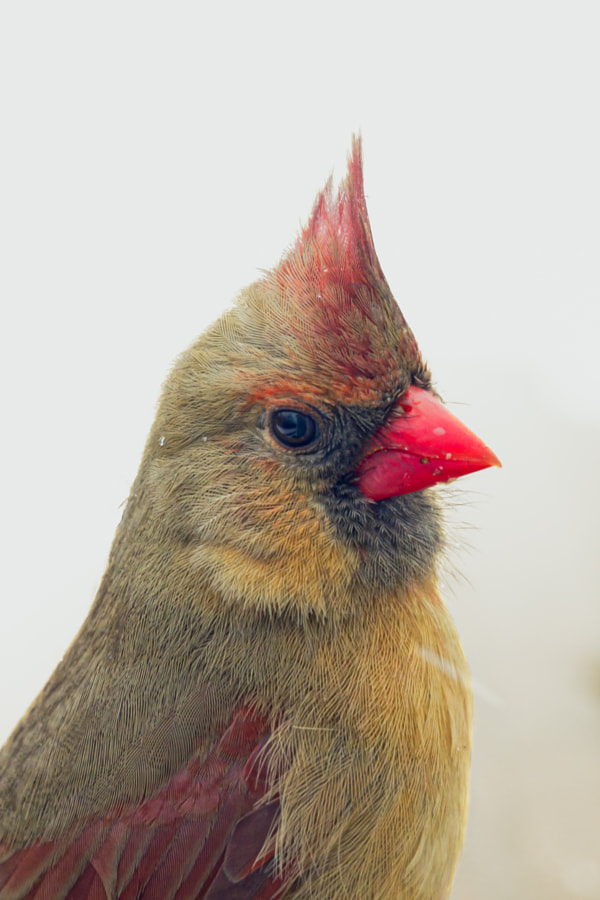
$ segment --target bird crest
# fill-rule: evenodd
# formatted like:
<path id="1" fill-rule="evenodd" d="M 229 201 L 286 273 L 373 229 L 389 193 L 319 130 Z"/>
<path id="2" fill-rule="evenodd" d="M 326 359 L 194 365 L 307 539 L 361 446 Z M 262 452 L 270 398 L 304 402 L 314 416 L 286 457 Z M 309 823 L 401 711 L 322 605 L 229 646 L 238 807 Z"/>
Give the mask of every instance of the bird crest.
<path id="1" fill-rule="evenodd" d="M 290 252 L 279 267 L 280 280 L 288 284 L 305 280 L 308 275 L 314 285 L 325 289 L 332 284 L 338 285 L 351 294 L 360 285 L 372 285 L 374 281 L 384 278 L 375 250 L 365 201 L 363 175 L 361 143 L 360 137 L 354 136 L 348 162 L 348 168 L 346 176 L 334 194 L 332 176 L 316 198 L 310 218 Z"/>
<path id="2" fill-rule="evenodd" d="M 399 354 L 416 366 L 419 356 L 417 345 L 387 283 L 376 254 L 365 200 L 360 136 L 354 136 L 346 175 L 335 193 L 331 177 L 316 199 L 311 216 L 296 242 L 272 275 L 289 317 L 291 332 L 307 354 L 315 361 L 326 359 L 330 372 L 337 371 L 344 382 L 347 378 L 386 379 L 395 371 Z"/>
<path id="3" fill-rule="evenodd" d="M 321 273 L 318 280 L 323 285 L 334 282 L 350 291 L 359 284 L 371 284 L 374 278 L 379 279 L 384 277 L 376 254 L 365 200 L 361 142 L 360 137 L 354 136 L 348 162 L 348 172 L 335 195 L 333 189 L 333 181 L 331 177 L 317 197 L 310 219 L 302 231 L 294 252 L 302 255 L 306 249 L 315 254 L 321 263 Z"/>

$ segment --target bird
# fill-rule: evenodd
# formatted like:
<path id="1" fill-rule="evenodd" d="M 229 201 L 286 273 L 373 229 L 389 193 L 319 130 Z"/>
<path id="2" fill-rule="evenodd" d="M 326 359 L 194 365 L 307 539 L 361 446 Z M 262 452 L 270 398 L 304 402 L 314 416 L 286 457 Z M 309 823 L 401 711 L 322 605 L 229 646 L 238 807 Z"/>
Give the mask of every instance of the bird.
<path id="1" fill-rule="evenodd" d="M 168 376 L 95 600 L 79 632 L 48 682 L 0 751 L 0 900 L 245 900 L 249 898 L 439 900 L 448 896 L 464 838 L 471 752 L 472 696 L 469 671 L 457 632 L 440 594 L 439 572 L 445 546 L 443 483 L 500 463 L 494 453 L 443 405 L 413 335 L 385 279 L 375 249 L 365 201 L 361 137 L 353 136 L 346 174 L 336 189 L 329 178 L 296 240 L 273 269 L 263 272 L 176 362 Z"/>

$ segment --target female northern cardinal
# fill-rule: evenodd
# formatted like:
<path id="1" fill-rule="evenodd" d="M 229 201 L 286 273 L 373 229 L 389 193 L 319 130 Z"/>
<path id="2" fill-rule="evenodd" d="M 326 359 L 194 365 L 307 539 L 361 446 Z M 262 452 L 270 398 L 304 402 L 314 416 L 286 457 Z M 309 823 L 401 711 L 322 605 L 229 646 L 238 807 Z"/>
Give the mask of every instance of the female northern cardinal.
<path id="1" fill-rule="evenodd" d="M 469 771 L 471 703 L 468 672 L 456 631 L 436 589 L 436 564 L 443 539 L 437 495 L 431 485 L 498 463 L 493 453 L 438 402 L 416 342 L 390 292 L 375 253 L 364 200 L 360 145 L 355 139 L 346 178 L 335 197 L 329 184 L 317 199 L 310 222 L 281 264 L 243 292 L 237 302 L 181 357 L 167 383 L 96 600 L 77 638 L 0 754 L 0 896 L 1 900 L 245 898 L 442 898 L 447 896 L 463 838 Z"/>

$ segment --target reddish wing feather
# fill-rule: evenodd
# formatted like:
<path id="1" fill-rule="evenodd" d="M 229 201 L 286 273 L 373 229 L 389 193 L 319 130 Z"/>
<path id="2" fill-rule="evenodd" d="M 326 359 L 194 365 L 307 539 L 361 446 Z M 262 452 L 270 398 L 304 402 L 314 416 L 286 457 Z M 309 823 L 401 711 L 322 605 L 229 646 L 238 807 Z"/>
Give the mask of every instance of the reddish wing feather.
<path id="1" fill-rule="evenodd" d="M 184 900 L 234 898 L 240 899 L 281 897 L 285 891 L 284 881 L 269 872 L 269 857 L 259 855 L 278 812 L 278 804 L 259 805 L 266 789 L 264 748 L 269 732 L 266 720 L 248 709 L 238 710 L 230 725 L 209 754 L 194 758 L 156 794 L 137 806 L 95 820 L 66 840 L 41 843 L 11 852 L 0 846 L 0 900 L 143 900 Z"/>

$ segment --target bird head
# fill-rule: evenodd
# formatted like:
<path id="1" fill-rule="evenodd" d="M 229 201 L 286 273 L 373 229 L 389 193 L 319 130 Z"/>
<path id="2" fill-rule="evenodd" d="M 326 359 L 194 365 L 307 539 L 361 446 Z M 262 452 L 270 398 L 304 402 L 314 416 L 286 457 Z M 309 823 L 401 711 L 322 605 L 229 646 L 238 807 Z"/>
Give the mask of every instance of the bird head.
<path id="1" fill-rule="evenodd" d="M 432 575 L 441 542 L 441 520 L 433 485 L 499 463 L 493 453 L 444 408 L 432 389 L 430 375 L 413 336 L 389 288 L 376 255 L 364 197 L 360 140 L 354 140 L 345 179 L 335 193 L 330 180 L 317 198 L 310 220 L 289 252 L 276 267 L 243 291 L 235 303 L 179 360 L 166 383 L 142 467 L 151 516 L 178 542 L 178 562 L 193 572 L 218 604 L 235 604 L 253 612 L 333 617 L 350 615 L 369 603 L 373 595 L 408 590 Z"/>

